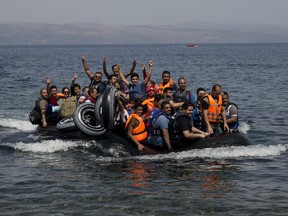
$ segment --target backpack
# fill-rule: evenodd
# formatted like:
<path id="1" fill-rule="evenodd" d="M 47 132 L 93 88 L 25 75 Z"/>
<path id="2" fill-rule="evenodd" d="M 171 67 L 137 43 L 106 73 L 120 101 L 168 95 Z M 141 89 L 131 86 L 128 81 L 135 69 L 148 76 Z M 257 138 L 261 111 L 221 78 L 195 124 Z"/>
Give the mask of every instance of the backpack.
<path id="1" fill-rule="evenodd" d="M 72 96 L 65 99 L 64 100 L 64 101 L 62 105 L 61 104 L 60 112 L 60 116 L 63 118 L 72 117 L 76 108 L 77 104 L 77 98 L 76 96 Z"/>
<path id="2" fill-rule="evenodd" d="M 36 103 L 35 101 L 35 106 L 31 112 L 30 111 L 29 118 L 30 122 L 34 125 L 41 124 L 41 114 L 37 111 L 36 107 Z"/>

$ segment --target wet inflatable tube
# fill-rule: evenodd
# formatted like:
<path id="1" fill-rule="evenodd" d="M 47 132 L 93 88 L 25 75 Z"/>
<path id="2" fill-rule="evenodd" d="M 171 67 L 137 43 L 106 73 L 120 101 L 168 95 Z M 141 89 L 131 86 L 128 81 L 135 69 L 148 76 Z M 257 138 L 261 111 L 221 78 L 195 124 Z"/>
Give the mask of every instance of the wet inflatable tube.
<path id="1" fill-rule="evenodd" d="M 180 145 L 173 146 L 176 151 L 184 151 L 194 149 L 215 148 L 221 147 L 238 146 L 245 146 L 250 145 L 252 144 L 250 140 L 245 134 L 239 133 L 228 133 L 221 135 L 217 136 L 213 136 L 202 139 L 191 140 L 185 139 L 183 141 Z"/>
<path id="2" fill-rule="evenodd" d="M 104 121 L 103 118 L 103 109 L 102 111 L 103 107 L 102 109 L 103 93 L 97 100 L 95 106 L 95 111 L 94 109 L 96 121 L 100 124 L 102 124 L 102 126 Z"/>
<path id="3" fill-rule="evenodd" d="M 73 119 L 74 118 L 65 118 L 61 120 L 57 123 L 56 128 L 57 129 L 60 131 L 65 131 L 69 132 L 70 131 L 74 131 L 78 129 L 78 128 L 75 123 Z"/>
<path id="4" fill-rule="evenodd" d="M 118 90 L 114 87 L 109 87 L 111 88 L 106 89 L 104 93 L 103 94 L 102 106 L 103 120 L 103 125 L 108 129 L 112 129 L 114 125 L 114 119 L 116 110 L 115 101 L 115 94 L 117 91 Z"/>
<path id="5" fill-rule="evenodd" d="M 58 126 L 56 125 L 49 125 L 45 128 L 44 128 L 40 126 L 37 127 L 37 133 L 41 135 L 41 139 L 46 139 L 44 138 L 53 139 L 67 139 L 72 140 L 70 139 L 75 139 L 80 140 L 78 139 L 85 140 L 91 140 L 95 139 L 95 137 L 88 135 L 79 130 L 78 128 L 72 131 L 66 130 L 60 130 L 56 128 Z"/>
<path id="6" fill-rule="evenodd" d="M 76 108 L 73 118 L 76 125 L 82 132 L 91 136 L 100 136 L 104 134 L 107 131 L 105 127 L 100 123 L 96 121 L 95 114 L 95 105 L 91 103 L 83 103 Z"/>
<path id="7" fill-rule="evenodd" d="M 239 146 L 246 146 L 252 144 L 249 138 L 245 134 L 237 133 L 228 133 L 223 135 L 212 137 L 208 137 L 204 139 L 192 140 L 185 140 L 179 145 L 173 145 L 173 152 L 178 152 L 191 150 L 195 149 L 214 148 L 224 147 Z M 129 138 L 125 137 L 120 133 L 116 132 L 109 132 L 109 138 L 115 140 L 124 145 L 125 149 L 131 156 L 141 155 L 164 154 L 169 152 L 166 150 L 162 150 L 160 151 L 152 148 L 151 146 L 145 145 L 145 150 L 140 154 L 137 150 L 136 145 Z"/>

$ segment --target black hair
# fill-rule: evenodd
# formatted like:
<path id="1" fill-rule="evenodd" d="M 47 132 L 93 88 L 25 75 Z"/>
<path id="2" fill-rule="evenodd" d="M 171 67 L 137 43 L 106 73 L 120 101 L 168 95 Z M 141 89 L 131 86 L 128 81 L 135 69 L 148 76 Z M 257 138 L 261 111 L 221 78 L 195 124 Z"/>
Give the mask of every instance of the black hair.
<path id="1" fill-rule="evenodd" d="M 131 74 L 131 81 L 133 77 L 137 77 L 139 80 L 139 74 L 134 72 Z"/>
<path id="2" fill-rule="evenodd" d="M 163 71 L 162 73 L 162 77 L 164 74 L 169 74 L 170 77 L 170 72 L 168 71 Z"/>
<path id="3" fill-rule="evenodd" d="M 173 88 L 171 87 L 168 87 L 164 88 L 164 93 L 167 93 L 169 91 L 173 91 Z"/>
<path id="4" fill-rule="evenodd" d="M 199 92 L 202 91 L 206 92 L 204 88 L 200 87 L 196 90 L 196 92 L 197 96 Z"/>
<path id="5" fill-rule="evenodd" d="M 164 95 L 160 94 L 156 94 L 154 98 L 154 101 L 159 101 L 164 98 Z"/>
<path id="6" fill-rule="evenodd" d="M 67 87 L 63 87 L 62 89 L 62 93 L 64 93 L 65 89 L 68 89 L 70 93 L 70 89 Z"/>
<path id="7" fill-rule="evenodd" d="M 162 110 L 163 108 L 164 110 L 164 106 L 168 104 L 170 105 L 169 101 L 164 100 L 161 104 L 160 106 Z"/>
<path id="8" fill-rule="evenodd" d="M 74 88 L 77 87 L 80 89 L 81 89 L 81 86 L 80 85 L 76 83 L 75 85 L 74 83 Z"/>
<path id="9" fill-rule="evenodd" d="M 114 77 L 118 77 L 114 74 L 112 74 L 108 76 L 108 80 L 111 80 L 113 76 Z"/>
<path id="10" fill-rule="evenodd" d="M 90 97 L 92 92 L 93 93 L 95 89 L 96 91 L 98 90 L 94 87 L 89 87 L 88 94 Z"/>
<path id="11" fill-rule="evenodd" d="M 117 64 L 113 64 L 115 65 L 112 65 L 112 70 L 113 72 L 113 68 L 117 66 Z"/>
<path id="12" fill-rule="evenodd" d="M 224 91 L 223 90 L 223 95 L 224 95 L 228 97 L 229 97 L 229 96 L 228 92 Z"/>
<path id="13" fill-rule="evenodd" d="M 50 86 L 50 91 L 54 88 L 58 89 L 57 88 L 55 85 L 51 85 L 53 86 Z"/>
<path id="14" fill-rule="evenodd" d="M 187 110 L 191 105 L 193 108 L 194 109 L 195 108 L 193 103 L 189 102 L 184 102 L 182 106 L 182 110 Z"/>

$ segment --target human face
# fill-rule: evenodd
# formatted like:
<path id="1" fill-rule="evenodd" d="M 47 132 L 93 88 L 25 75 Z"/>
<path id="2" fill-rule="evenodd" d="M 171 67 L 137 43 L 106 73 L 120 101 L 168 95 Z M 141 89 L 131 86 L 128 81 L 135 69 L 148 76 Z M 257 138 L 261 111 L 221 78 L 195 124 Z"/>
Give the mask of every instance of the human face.
<path id="1" fill-rule="evenodd" d="M 118 76 L 119 70 L 117 66 L 116 67 L 115 65 L 112 69 L 114 74 L 117 74 Z"/>
<path id="2" fill-rule="evenodd" d="M 170 75 L 165 73 L 166 74 L 163 74 L 162 78 L 164 83 L 168 83 L 170 79 Z"/>
<path id="3" fill-rule="evenodd" d="M 200 100 L 201 100 L 201 98 L 205 95 L 205 91 L 199 91 L 197 95 L 197 99 Z"/>
<path id="4" fill-rule="evenodd" d="M 41 94 L 42 97 L 47 99 L 48 98 L 48 94 L 47 90 L 43 90 L 42 89 Z"/>
<path id="5" fill-rule="evenodd" d="M 127 100 L 131 99 L 130 98 L 129 91 L 127 93 L 125 90 L 124 94 L 124 98 Z"/>
<path id="6" fill-rule="evenodd" d="M 80 88 L 78 87 L 74 87 L 74 91 L 76 95 L 80 95 Z"/>
<path id="7" fill-rule="evenodd" d="M 95 100 L 97 98 L 98 94 L 97 90 L 95 88 L 92 94 L 91 92 L 91 98 L 92 96 Z"/>
<path id="8" fill-rule="evenodd" d="M 193 106 L 189 106 L 186 110 L 182 110 L 183 113 L 187 116 L 191 117 L 192 115 L 193 110 Z"/>
<path id="9" fill-rule="evenodd" d="M 69 97 L 70 92 L 69 89 L 64 89 L 63 92 L 65 98 Z"/>
<path id="10" fill-rule="evenodd" d="M 89 96 L 88 93 L 89 88 L 85 88 L 83 89 L 83 93 L 85 96 Z"/>
<path id="11" fill-rule="evenodd" d="M 223 105 L 226 105 L 229 101 L 229 97 L 227 95 L 223 95 L 222 99 L 223 97 Z"/>
<path id="12" fill-rule="evenodd" d="M 181 79 L 178 81 L 179 89 L 181 90 L 185 90 L 186 86 L 186 80 L 185 79 Z"/>
<path id="13" fill-rule="evenodd" d="M 213 91 L 212 89 L 211 96 L 215 99 L 216 99 L 221 95 L 222 89 L 219 87 L 215 87 L 217 88 Z"/>
<path id="14" fill-rule="evenodd" d="M 171 97 L 169 98 L 173 98 L 173 91 L 169 90 L 168 90 L 166 94 L 166 96 Z"/>
<path id="15" fill-rule="evenodd" d="M 96 82 L 100 82 L 102 79 L 102 75 L 98 73 L 95 73 L 94 78 L 95 83 Z"/>
<path id="16" fill-rule="evenodd" d="M 135 86 L 139 83 L 139 78 L 135 76 L 136 77 L 131 78 L 132 85 Z"/>
<path id="17" fill-rule="evenodd" d="M 111 81 L 111 85 L 114 85 L 117 80 L 117 77 L 113 76 L 112 77 L 110 83 Z"/>
<path id="18" fill-rule="evenodd" d="M 166 106 L 165 104 L 162 110 L 162 112 L 163 112 L 168 115 L 171 115 L 171 112 L 172 108 L 170 104 L 166 104 Z"/>
<path id="19" fill-rule="evenodd" d="M 56 96 L 57 92 L 57 88 L 53 88 L 52 90 L 51 88 L 51 94 L 54 96 Z"/>
<path id="20" fill-rule="evenodd" d="M 137 107 L 135 111 L 135 112 L 138 116 L 142 116 L 143 114 L 143 107 Z"/>

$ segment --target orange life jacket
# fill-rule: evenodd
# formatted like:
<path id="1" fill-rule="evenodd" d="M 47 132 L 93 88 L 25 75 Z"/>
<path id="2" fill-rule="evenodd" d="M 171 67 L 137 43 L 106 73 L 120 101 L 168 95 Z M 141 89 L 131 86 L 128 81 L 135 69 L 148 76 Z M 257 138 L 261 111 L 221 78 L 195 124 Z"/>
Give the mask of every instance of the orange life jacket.
<path id="1" fill-rule="evenodd" d="M 164 89 L 168 87 L 170 87 L 174 85 L 174 82 L 172 78 L 170 78 L 169 82 L 164 85 L 163 86 L 163 81 L 159 86 L 159 92 L 160 94 L 164 94 Z"/>
<path id="2" fill-rule="evenodd" d="M 220 122 L 220 115 L 222 111 L 222 98 L 219 94 L 218 99 L 218 103 L 216 103 L 216 102 L 210 94 L 206 95 L 204 95 L 208 97 L 209 104 L 208 113 L 208 118 L 209 122 Z"/>
<path id="3" fill-rule="evenodd" d="M 139 122 L 138 126 L 132 130 L 132 134 L 134 138 L 138 141 L 142 141 L 142 140 L 146 139 L 147 135 L 147 130 L 146 132 L 145 124 L 142 118 L 137 115 L 138 114 L 132 113 L 134 114 L 131 114 L 128 118 L 126 122 L 125 128 L 128 129 L 128 126 L 130 122 L 133 117 Z"/>
<path id="4" fill-rule="evenodd" d="M 155 108 L 155 106 L 153 102 L 154 100 L 154 98 L 149 98 L 151 99 L 147 99 L 142 102 L 142 105 L 147 105 L 147 110 L 145 114 L 146 118 L 149 119 L 150 115 L 150 114 Z M 147 122 L 148 124 L 148 121 Z"/>

